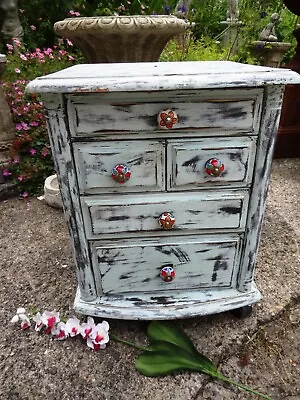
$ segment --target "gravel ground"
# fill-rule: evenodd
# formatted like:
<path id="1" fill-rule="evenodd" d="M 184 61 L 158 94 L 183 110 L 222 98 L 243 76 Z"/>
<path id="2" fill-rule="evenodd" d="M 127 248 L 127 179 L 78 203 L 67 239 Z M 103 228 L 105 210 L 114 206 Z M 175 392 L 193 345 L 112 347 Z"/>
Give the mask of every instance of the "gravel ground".
<path id="1" fill-rule="evenodd" d="M 72 305 L 75 294 L 76 280 L 66 225 L 61 211 L 50 208 L 37 199 L 26 200 L 13 199 L 0 202 L 1 237 L 0 278 L 0 323 L 2 327 L 2 339 L 0 343 L 0 399 L 22 400 L 45 399 L 74 400 L 78 399 L 117 400 L 147 399 L 156 400 L 201 400 L 250 399 L 254 397 L 195 373 L 182 373 L 162 378 L 146 378 L 137 373 L 134 366 L 135 357 L 139 354 L 137 350 L 112 342 L 105 351 L 94 352 L 78 339 L 61 342 L 53 341 L 46 335 L 37 333 L 33 330 L 21 332 L 9 322 L 18 306 L 30 307 L 34 306 L 42 310 L 58 310 L 63 315 L 72 316 Z M 266 393 L 275 400 L 289 399 L 300 400 L 300 280 L 299 276 L 300 210 L 298 203 L 300 192 L 300 160 L 275 160 L 273 167 L 272 178 L 257 267 L 256 281 L 264 299 L 255 307 L 251 316 L 243 320 L 238 320 L 229 313 L 179 321 L 199 350 L 213 360 L 226 375 Z M 126 339 L 146 343 L 146 322 L 116 321 L 110 320 L 112 332 Z"/>

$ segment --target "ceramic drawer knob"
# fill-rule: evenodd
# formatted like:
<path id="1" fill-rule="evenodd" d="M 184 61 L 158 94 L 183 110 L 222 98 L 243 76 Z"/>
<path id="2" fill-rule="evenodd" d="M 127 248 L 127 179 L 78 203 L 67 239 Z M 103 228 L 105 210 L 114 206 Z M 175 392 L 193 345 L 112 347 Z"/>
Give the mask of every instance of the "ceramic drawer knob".
<path id="1" fill-rule="evenodd" d="M 170 282 L 174 280 L 176 275 L 174 269 L 171 265 L 168 265 L 161 268 L 160 275 L 161 279 L 165 282 Z"/>
<path id="2" fill-rule="evenodd" d="M 164 129 L 172 129 L 174 125 L 176 125 L 178 122 L 178 117 L 175 111 L 169 109 L 161 111 L 158 115 L 158 120 L 159 128 Z"/>
<path id="3" fill-rule="evenodd" d="M 216 158 L 211 158 L 213 159 L 210 159 L 206 162 L 205 167 L 206 172 L 208 175 L 212 175 L 218 177 L 224 171 L 225 167 L 221 160 Z"/>
<path id="4" fill-rule="evenodd" d="M 117 164 L 112 170 L 112 179 L 121 184 L 123 184 L 130 179 L 131 175 L 131 173 L 130 168 L 125 165 L 121 164 Z"/>
<path id="5" fill-rule="evenodd" d="M 159 224 L 163 230 L 169 230 L 173 228 L 175 223 L 175 219 L 173 215 L 172 214 L 168 212 L 163 212 L 159 218 Z"/>

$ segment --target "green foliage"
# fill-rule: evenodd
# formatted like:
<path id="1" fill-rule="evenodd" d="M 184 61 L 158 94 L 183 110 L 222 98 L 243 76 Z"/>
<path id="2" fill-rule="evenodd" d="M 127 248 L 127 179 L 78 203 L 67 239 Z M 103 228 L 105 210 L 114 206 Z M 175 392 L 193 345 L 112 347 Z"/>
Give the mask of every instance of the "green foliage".
<path id="1" fill-rule="evenodd" d="M 62 47 L 55 46 L 55 50 L 50 48 L 43 50 L 37 49 L 33 52 L 26 51 L 18 53 L 9 53 L 6 71 L 5 70 L 3 87 L 7 95 L 7 99 L 11 109 L 12 116 L 16 131 L 16 137 L 13 141 L 10 151 L 10 158 L 8 167 L 3 171 L 3 175 L 8 179 L 17 184 L 20 194 L 25 197 L 29 194 L 33 195 L 42 193 L 45 178 L 54 173 L 54 168 L 49 141 L 45 124 L 43 105 L 39 98 L 34 96 L 26 96 L 25 91 L 25 87 L 28 81 L 45 74 L 51 73 L 71 65 L 75 62 L 74 53 L 69 53 L 64 46 Z"/>
<path id="2" fill-rule="evenodd" d="M 201 39 L 194 41 L 192 37 L 188 37 L 181 40 L 176 40 L 170 41 L 162 53 L 159 61 L 203 61 L 226 60 L 227 58 L 229 49 L 224 48 L 219 42 L 203 37 Z"/>
<path id="3" fill-rule="evenodd" d="M 144 351 L 136 360 L 136 369 L 142 374 L 149 377 L 162 376 L 178 371 L 186 370 L 190 371 L 203 373 L 217 379 L 235 386 L 247 392 L 268 400 L 273 400 L 268 396 L 263 394 L 244 385 L 225 377 L 209 359 L 203 355 L 199 353 L 189 338 L 177 324 L 165 321 L 150 321 L 147 332 L 150 344 L 147 348 L 142 348 L 134 343 L 122 340 L 115 336 L 110 335 L 111 339 L 137 348 Z"/>

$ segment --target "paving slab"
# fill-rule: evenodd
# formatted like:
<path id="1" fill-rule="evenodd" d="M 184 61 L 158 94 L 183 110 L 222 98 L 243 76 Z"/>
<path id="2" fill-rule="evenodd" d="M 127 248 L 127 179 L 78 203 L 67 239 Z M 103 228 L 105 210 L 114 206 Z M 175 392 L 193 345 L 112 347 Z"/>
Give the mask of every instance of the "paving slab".
<path id="1" fill-rule="evenodd" d="M 1 247 L 0 268 L 0 323 L 2 327 L 2 339 L 0 343 L 0 399 L 63 399 L 70 400 L 81 399 L 114 400 L 149 399 L 153 400 L 250 399 L 251 395 L 233 390 L 200 374 L 185 372 L 162 378 L 147 378 L 138 374 L 134 367 L 134 361 L 139 352 L 129 347 L 112 342 L 105 351 L 94 352 L 78 339 L 61 342 L 52 341 L 48 336 L 31 331 L 21 332 L 9 323 L 17 307 L 21 306 L 60 311 L 62 315 L 71 316 L 76 287 L 76 280 L 66 225 L 62 212 L 49 207 L 37 199 L 23 200 L 12 199 L 0 202 Z M 255 307 L 251 316 L 241 321 L 229 313 L 179 321 L 198 349 L 220 366 L 221 370 L 229 376 L 280 399 L 298 396 L 299 379 L 295 381 L 300 363 L 299 356 L 299 331 L 300 317 L 297 313 L 300 295 L 299 260 L 300 233 L 299 228 L 300 160 L 276 160 L 274 164 L 266 214 L 257 264 L 256 282 L 263 295 L 262 301 Z M 146 344 L 146 322 L 118 321 L 110 320 L 112 333 L 127 339 Z M 264 344 L 262 327 L 268 331 L 268 346 Z M 273 339 L 278 347 L 269 344 Z M 285 333 L 280 330 L 282 326 L 286 326 Z"/>

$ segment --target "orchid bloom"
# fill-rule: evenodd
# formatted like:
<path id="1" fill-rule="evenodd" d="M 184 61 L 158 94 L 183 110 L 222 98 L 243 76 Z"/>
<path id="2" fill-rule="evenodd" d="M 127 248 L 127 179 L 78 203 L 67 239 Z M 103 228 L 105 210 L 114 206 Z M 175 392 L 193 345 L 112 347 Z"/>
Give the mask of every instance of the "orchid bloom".
<path id="1" fill-rule="evenodd" d="M 56 327 L 52 328 L 51 333 L 51 334 L 55 336 L 54 339 L 55 340 L 63 340 L 67 338 L 68 338 L 69 334 L 68 335 L 66 324 L 63 322 L 59 322 Z"/>
<path id="2" fill-rule="evenodd" d="M 18 308 L 16 312 L 16 315 L 11 319 L 11 323 L 16 323 L 20 321 L 21 321 L 21 329 L 24 330 L 28 328 L 31 324 L 29 319 L 27 315 L 26 314 L 26 310 L 23 308 Z"/>
<path id="3" fill-rule="evenodd" d="M 77 336 L 75 335 L 80 334 L 81 330 L 80 321 L 78 318 L 74 317 L 69 319 L 68 320 L 66 323 L 66 330 L 68 334 L 72 337 Z"/>
<path id="4" fill-rule="evenodd" d="M 40 312 L 38 312 L 34 317 L 33 315 L 33 320 L 35 323 L 35 329 L 36 331 L 40 331 L 41 330 L 43 326 L 42 317 Z"/>
<path id="5" fill-rule="evenodd" d="M 95 327 L 95 323 L 93 318 L 92 317 L 88 317 L 87 320 L 87 322 L 82 324 L 80 333 L 85 341 L 86 340 L 89 338 L 89 337 L 91 333 Z"/>
<path id="6" fill-rule="evenodd" d="M 60 322 L 59 313 L 55 311 L 50 312 L 48 311 L 44 311 L 41 317 L 42 323 L 46 326 L 45 333 L 50 334 L 52 329 L 54 328 L 56 323 Z"/>
<path id="7" fill-rule="evenodd" d="M 102 321 L 104 322 L 98 324 L 95 326 L 87 339 L 87 346 L 95 350 L 104 349 L 106 348 L 106 343 L 110 342 L 109 341 L 109 335 L 108 333 L 109 329 L 109 325 L 106 321 Z"/>

